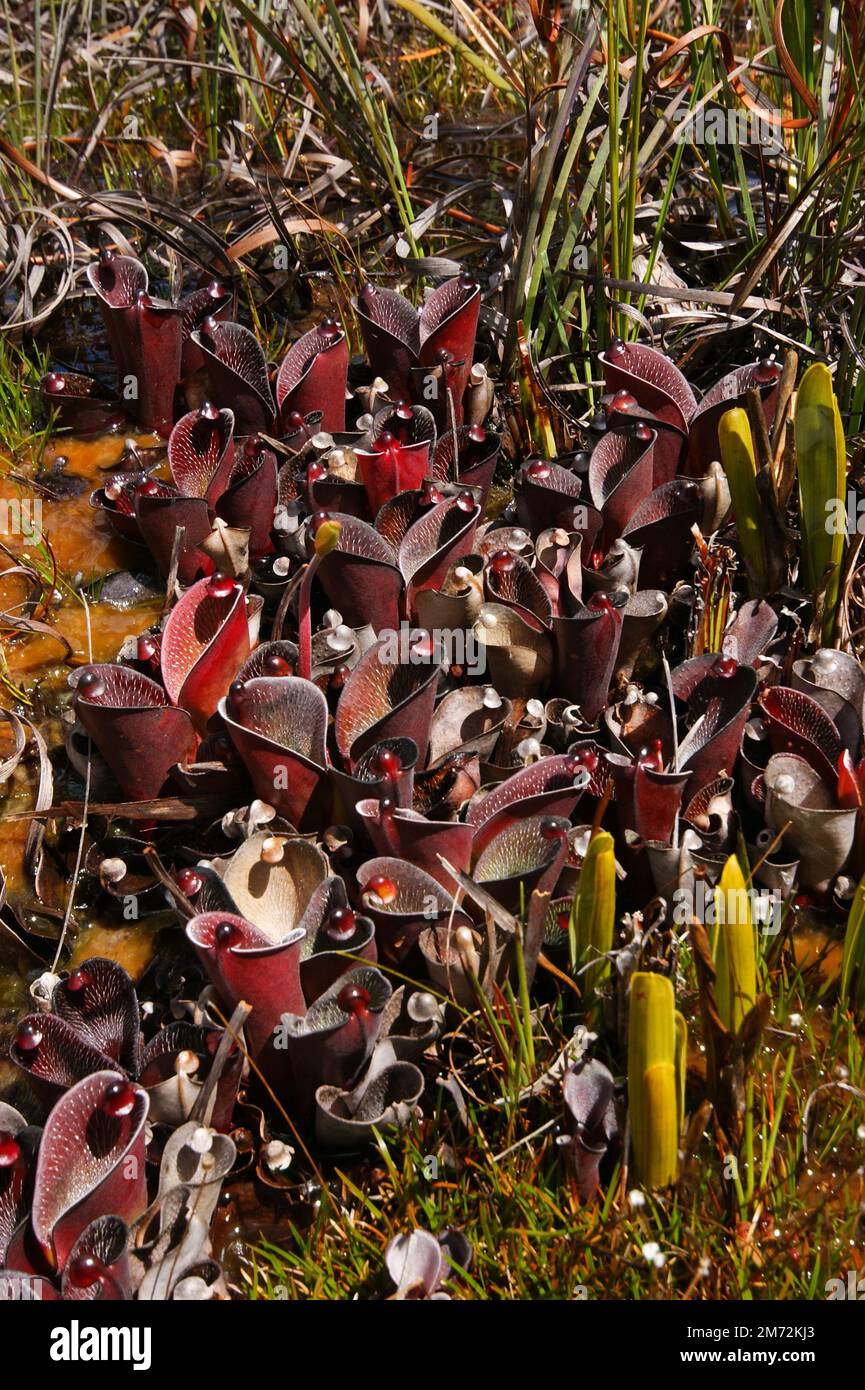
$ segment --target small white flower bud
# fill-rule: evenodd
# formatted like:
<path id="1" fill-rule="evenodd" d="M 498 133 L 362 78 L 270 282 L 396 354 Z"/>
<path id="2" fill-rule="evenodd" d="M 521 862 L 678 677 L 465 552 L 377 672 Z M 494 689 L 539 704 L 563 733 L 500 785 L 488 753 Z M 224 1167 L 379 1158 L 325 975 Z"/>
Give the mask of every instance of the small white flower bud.
<path id="1" fill-rule="evenodd" d="M 214 1131 L 206 1126 L 200 1126 L 193 1133 L 188 1143 L 190 1148 L 195 1152 L 201 1155 L 209 1154 L 212 1148 L 213 1143 Z"/>
<path id="2" fill-rule="evenodd" d="M 127 876 L 127 864 L 121 858 L 105 858 L 99 866 L 99 875 L 102 882 L 117 883 Z"/>
<path id="3" fill-rule="evenodd" d="M 283 861 L 284 853 L 284 840 L 273 836 L 269 836 L 262 842 L 260 856 L 262 861 L 271 865 L 275 865 Z"/>

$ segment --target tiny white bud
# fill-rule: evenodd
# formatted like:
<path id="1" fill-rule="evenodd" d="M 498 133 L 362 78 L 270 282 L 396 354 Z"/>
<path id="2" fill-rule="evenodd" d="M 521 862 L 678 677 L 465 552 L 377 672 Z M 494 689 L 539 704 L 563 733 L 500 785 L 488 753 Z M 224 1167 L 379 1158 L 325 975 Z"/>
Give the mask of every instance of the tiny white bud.
<path id="1" fill-rule="evenodd" d="M 273 865 L 282 862 L 284 855 L 284 840 L 273 836 L 269 836 L 263 842 L 261 846 L 260 858 L 263 862 Z"/>
<path id="2" fill-rule="evenodd" d="M 542 751 L 540 742 L 534 738 L 526 738 L 519 743 L 516 748 L 517 755 L 525 762 L 530 762 L 540 759 Z"/>
<path id="3" fill-rule="evenodd" d="M 474 938 L 470 928 L 462 926 L 455 930 L 454 935 L 454 942 L 457 949 L 461 954 L 474 951 Z"/>
<path id="4" fill-rule="evenodd" d="M 119 882 L 126 877 L 127 871 L 127 865 L 121 858 L 106 858 L 101 863 L 99 867 L 100 878 L 104 881 L 111 883 L 115 883 Z"/>
<path id="5" fill-rule="evenodd" d="M 290 1167 L 294 1157 L 295 1151 L 291 1146 L 279 1140 L 271 1140 L 264 1148 L 264 1159 L 267 1166 L 272 1171 L 282 1171 Z"/>
<path id="6" fill-rule="evenodd" d="M 189 1076 L 193 1075 L 199 1068 L 199 1058 L 195 1053 L 189 1050 L 184 1050 L 177 1055 L 174 1065 L 176 1073 Z"/>
<path id="7" fill-rule="evenodd" d="M 205 1126 L 200 1126 L 193 1133 L 189 1141 L 189 1146 L 195 1152 L 201 1155 L 209 1154 L 213 1144 L 214 1131 Z"/>

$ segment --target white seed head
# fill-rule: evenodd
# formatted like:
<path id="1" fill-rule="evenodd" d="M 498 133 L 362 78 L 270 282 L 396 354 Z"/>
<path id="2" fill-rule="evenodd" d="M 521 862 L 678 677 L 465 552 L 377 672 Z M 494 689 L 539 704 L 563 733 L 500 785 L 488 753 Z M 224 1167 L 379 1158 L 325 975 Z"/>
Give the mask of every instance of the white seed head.
<path id="1" fill-rule="evenodd" d="M 642 1253 L 647 1262 L 657 1268 L 663 1268 L 666 1262 L 666 1256 L 661 1252 L 660 1247 L 657 1242 L 650 1242 L 645 1243 L 642 1247 Z"/>

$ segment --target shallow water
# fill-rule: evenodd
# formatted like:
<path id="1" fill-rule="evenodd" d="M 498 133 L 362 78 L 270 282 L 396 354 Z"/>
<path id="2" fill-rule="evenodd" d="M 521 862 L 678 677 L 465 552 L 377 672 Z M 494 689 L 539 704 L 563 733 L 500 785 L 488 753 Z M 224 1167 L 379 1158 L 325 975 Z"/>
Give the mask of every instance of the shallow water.
<path id="1" fill-rule="evenodd" d="M 139 603 L 123 611 L 99 599 L 98 584 L 87 609 L 70 584 L 91 584 L 112 573 L 142 569 L 142 552 L 116 536 L 104 515 L 90 506 L 90 493 L 105 481 L 105 473 L 120 462 L 126 439 L 121 433 L 80 440 L 60 436 L 47 448 L 38 476 L 48 487 L 52 478 L 84 480 L 79 494 L 52 501 L 37 488 L 4 477 L 0 484 L 0 500 L 41 501 L 41 527 L 45 544 L 23 535 L 0 535 L 12 558 L 0 551 L 0 611 L 15 613 L 27 593 L 21 576 L 2 577 L 16 559 L 30 564 L 50 580 L 53 559 L 63 579 L 56 585 L 55 601 L 34 615 L 70 644 L 71 654 L 50 634 L 21 634 L 0 623 L 4 685 L 0 690 L 0 705 L 30 718 L 40 728 L 50 751 L 59 748 L 64 740 L 60 711 L 69 698 L 68 671 L 90 660 L 112 660 L 127 635 L 136 635 L 160 617 L 162 599 Z M 33 807 L 38 773 L 35 759 L 28 758 L 9 778 L 0 806 L 3 821 L 0 839 L 0 862 L 10 895 L 26 902 L 34 899 L 32 878 L 24 871 L 23 856 L 30 821 L 15 818 Z M 0 1008 L 8 1007 L 20 992 L 22 970 L 28 973 L 37 965 L 6 938 L 0 938 Z M 64 909 L 68 886 L 48 857 L 41 887 L 47 906 Z M 139 963 L 142 943 L 128 941 L 129 932 L 116 933 L 116 946 Z M 12 749 L 11 729 L 0 724 L 0 757 Z M 55 785 L 55 799 L 80 796 L 80 790 Z M 55 760 L 55 782 L 63 767 L 63 758 Z M 111 954 L 106 941 L 102 940 L 100 954 Z M 138 444 L 154 443 L 151 437 L 140 437 Z"/>

